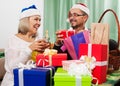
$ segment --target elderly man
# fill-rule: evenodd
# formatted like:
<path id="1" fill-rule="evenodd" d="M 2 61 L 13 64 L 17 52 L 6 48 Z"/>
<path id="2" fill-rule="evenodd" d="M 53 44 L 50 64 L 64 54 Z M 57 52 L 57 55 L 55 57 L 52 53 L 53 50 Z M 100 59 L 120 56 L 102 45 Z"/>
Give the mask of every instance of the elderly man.
<path id="1" fill-rule="evenodd" d="M 69 28 L 75 30 L 75 34 L 79 33 L 85 30 L 88 30 L 85 26 L 87 19 L 88 21 L 89 14 L 89 10 L 87 6 L 85 4 L 81 3 L 76 3 L 78 4 L 73 5 L 71 9 L 69 11 L 68 16 L 68 20 L 71 25 L 72 28 Z M 63 46 L 63 42 L 64 38 L 63 40 L 63 35 L 61 35 L 61 30 L 60 30 L 56 32 L 56 41 L 53 48 L 58 50 L 59 53 L 63 53 L 63 52 L 67 53 L 68 57 L 68 60 L 73 59 L 71 55 L 70 56 L 70 51 L 69 53 L 66 49 L 66 51 L 62 51 L 61 48 L 62 44 Z"/>

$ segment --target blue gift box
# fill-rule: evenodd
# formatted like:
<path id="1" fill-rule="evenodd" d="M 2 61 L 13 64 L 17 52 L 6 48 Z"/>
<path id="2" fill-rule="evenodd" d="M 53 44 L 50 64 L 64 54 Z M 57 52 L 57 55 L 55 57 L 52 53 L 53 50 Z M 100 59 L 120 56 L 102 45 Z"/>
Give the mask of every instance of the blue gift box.
<path id="1" fill-rule="evenodd" d="M 53 67 L 48 68 L 44 68 L 36 67 L 38 68 L 26 69 L 22 69 L 17 68 L 13 70 L 14 76 L 14 86 L 20 86 L 21 83 L 23 83 L 23 86 L 52 86 L 54 84 L 53 81 L 52 77 L 54 74 L 54 73 L 53 69 L 54 71 Z M 22 71 L 22 75 L 23 74 L 21 77 L 20 73 L 21 69 Z M 23 79 L 21 81 L 20 77 L 21 78 Z"/>

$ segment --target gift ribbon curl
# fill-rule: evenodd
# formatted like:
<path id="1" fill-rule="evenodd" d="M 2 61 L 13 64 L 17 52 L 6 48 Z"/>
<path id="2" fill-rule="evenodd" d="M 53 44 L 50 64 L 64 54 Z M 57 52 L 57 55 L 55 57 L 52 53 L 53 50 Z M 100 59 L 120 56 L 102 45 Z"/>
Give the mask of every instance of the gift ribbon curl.
<path id="1" fill-rule="evenodd" d="M 18 64 L 18 68 L 24 69 L 28 69 L 35 68 L 36 67 L 34 61 L 32 60 L 28 60 L 26 64 L 20 63 Z"/>

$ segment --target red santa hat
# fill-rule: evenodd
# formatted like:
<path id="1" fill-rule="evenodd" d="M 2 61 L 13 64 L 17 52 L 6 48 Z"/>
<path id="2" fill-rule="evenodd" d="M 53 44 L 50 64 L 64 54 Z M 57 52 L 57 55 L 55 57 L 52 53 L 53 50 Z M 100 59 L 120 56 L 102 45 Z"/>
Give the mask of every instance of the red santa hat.
<path id="1" fill-rule="evenodd" d="M 25 17 L 29 17 L 35 15 L 40 15 L 40 11 L 37 9 L 35 5 L 31 5 L 33 6 L 29 6 L 28 8 L 23 8 L 21 12 L 19 20 L 20 19 L 25 18 Z"/>
<path id="2" fill-rule="evenodd" d="M 73 5 L 71 9 L 76 8 L 77 8 L 83 11 L 89 16 L 90 12 L 89 14 L 89 9 L 88 8 L 85 4 L 81 3 L 76 3 L 78 4 Z"/>

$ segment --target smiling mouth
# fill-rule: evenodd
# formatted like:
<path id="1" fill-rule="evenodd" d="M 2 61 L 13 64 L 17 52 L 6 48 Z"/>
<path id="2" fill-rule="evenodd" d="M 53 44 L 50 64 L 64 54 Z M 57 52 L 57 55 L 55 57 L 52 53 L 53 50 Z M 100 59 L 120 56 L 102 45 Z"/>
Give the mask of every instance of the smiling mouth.
<path id="1" fill-rule="evenodd" d="M 39 25 L 35 25 L 34 28 L 37 30 L 39 27 Z"/>
<path id="2" fill-rule="evenodd" d="M 76 20 L 72 20 L 74 19 L 70 20 L 71 24 L 73 22 L 76 22 Z"/>
<path id="3" fill-rule="evenodd" d="M 35 28 L 33 29 L 37 31 L 38 29 L 38 27 L 32 27 Z"/>
<path id="4" fill-rule="evenodd" d="M 72 21 L 69 23 L 73 24 L 77 22 L 76 21 Z"/>

